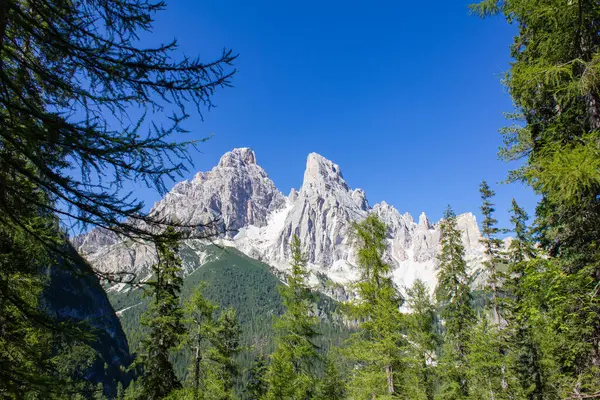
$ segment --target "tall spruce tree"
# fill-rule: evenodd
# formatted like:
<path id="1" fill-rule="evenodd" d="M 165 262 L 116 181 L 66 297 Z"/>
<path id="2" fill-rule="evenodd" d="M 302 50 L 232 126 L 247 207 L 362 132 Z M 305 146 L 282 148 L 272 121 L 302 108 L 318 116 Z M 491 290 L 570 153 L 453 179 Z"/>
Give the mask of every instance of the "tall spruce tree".
<path id="1" fill-rule="evenodd" d="M 163 399 L 172 391 L 180 388 L 181 384 L 175 373 L 170 357 L 171 352 L 180 342 L 185 332 L 183 309 L 180 304 L 179 295 L 182 286 L 181 267 L 181 260 L 178 254 L 180 235 L 170 226 L 163 236 L 155 242 L 158 260 L 152 267 L 153 279 L 147 282 L 150 288 L 146 293 L 152 301 L 142 318 L 142 324 L 149 328 L 149 334 L 143 341 L 141 346 L 142 352 L 139 362 L 143 368 L 143 375 L 141 381 L 142 394 L 143 398 L 153 400 Z"/>
<path id="2" fill-rule="evenodd" d="M 317 393 L 313 398 L 317 400 L 346 400 L 346 385 L 345 383 L 339 367 L 333 358 L 330 353 L 325 361 L 324 371 L 322 379 L 319 381 Z"/>
<path id="3" fill-rule="evenodd" d="M 505 329 L 500 329 L 499 325 L 484 315 L 480 315 L 477 324 L 473 327 L 468 344 L 467 363 L 467 374 L 469 382 L 469 399 L 475 400 L 482 399 L 504 400 L 515 399 L 522 399 L 522 391 L 513 372 L 509 367 L 510 363 L 507 354 L 506 333 Z"/>
<path id="4" fill-rule="evenodd" d="M 188 331 L 188 339 L 191 345 L 193 356 L 193 371 L 191 375 L 193 392 L 193 399 L 200 398 L 201 372 L 201 368 L 204 356 L 203 352 L 206 348 L 206 343 L 212 335 L 215 328 L 214 314 L 218 306 L 204 297 L 201 288 L 197 288 L 193 293 L 190 299 L 186 302 L 185 309 L 185 313 L 190 324 Z"/>
<path id="5" fill-rule="evenodd" d="M 480 242 L 483 246 L 486 259 L 483 263 L 486 280 L 486 287 L 491 315 L 491 324 L 487 315 L 480 315 L 476 328 L 474 329 L 469 351 L 469 363 L 471 386 L 471 396 L 477 398 L 485 394 L 495 399 L 511 398 L 514 393 L 512 376 L 507 369 L 507 361 L 506 335 L 504 331 L 504 318 L 502 306 L 504 301 L 503 288 L 505 276 L 501 269 L 505 262 L 502 241 L 498 236 L 501 231 L 497 226 L 497 221 L 494 216 L 495 206 L 491 200 L 495 194 L 484 179 L 479 187 L 482 203 L 480 209 L 483 216 Z"/>
<path id="6" fill-rule="evenodd" d="M 218 400 L 227 400 L 235 398 L 233 389 L 236 381 L 239 376 L 239 372 L 235 357 L 239 354 L 242 349 L 240 343 L 241 329 L 238 322 L 235 310 L 230 308 L 222 311 L 217 320 L 213 331 L 210 340 L 212 346 L 207 353 L 207 359 L 210 360 L 211 364 L 207 371 L 209 376 L 205 381 L 206 393 L 204 398 Z"/>
<path id="7" fill-rule="evenodd" d="M 274 325 L 277 335 L 275 351 L 272 355 L 267 375 L 269 387 L 265 399 L 293 399 L 302 400 L 313 396 L 315 391 L 316 379 L 314 367 L 319 359 L 318 349 L 315 340 L 319 336 L 318 328 L 319 322 L 313 311 L 314 295 L 308 285 L 307 258 L 302 254 L 300 239 L 294 234 L 291 244 L 291 271 L 287 278 L 286 284 L 279 287 L 280 292 L 285 310 L 284 314 L 277 319 Z"/>
<path id="8" fill-rule="evenodd" d="M 490 300 L 493 320 L 496 324 L 500 323 L 500 299 L 499 299 L 502 282 L 502 274 L 499 270 L 499 267 L 502 262 L 502 240 L 497 237 L 501 230 L 497 226 L 497 221 L 494 217 L 495 210 L 494 205 L 491 201 L 495 194 L 484 179 L 480 186 L 480 192 L 482 201 L 481 210 L 483 217 L 481 234 L 482 236 L 481 242 L 484 246 L 486 259 L 483 264 L 486 270 L 487 280 L 487 288 L 490 293 Z"/>
<path id="9" fill-rule="evenodd" d="M 427 286 L 422 280 L 416 280 L 411 287 L 407 289 L 407 303 L 410 313 L 407 317 L 408 322 L 406 334 L 409 344 L 407 358 L 408 369 L 405 382 L 408 391 L 407 398 L 418 400 L 433 400 L 436 383 L 436 374 L 434 366 L 436 359 L 436 352 L 440 342 L 436 327 L 437 318 L 435 305 Z"/>
<path id="10" fill-rule="evenodd" d="M 452 209 L 448 206 L 444 214 L 444 218 L 440 225 L 441 235 L 441 251 L 438 257 L 438 283 L 435 291 L 435 295 L 440 308 L 440 315 L 444 325 L 443 344 L 438 368 L 441 379 L 438 398 L 452 400 L 465 399 L 469 396 L 468 351 L 473 327 L 476 320 L 476 314 L 473 307 L 473 298 L 470 285 L 471 279 L 464 256 L 464 248 L 462 243 L 461 234 L 457 227 L 456 216 Z"/>
<path id="11" fill-rule="evenodd" d="M 600 276 L 600 178 L 598 172 L 600 168 L 600 87 L 598 83 L 600 52 L 600 9 L 595 1 L 572 1 L 486 0 L 471 7 L 482 16 L 502 13 L 518 30 L 510 53 L 514 59 L 504 81 L 518 110 L 512 115 L 519 123 L 502 130 L 505 144 L 499 155 L 506 160 L 522 160 L 523 167 L 510 175 L 509 179 L 525 181 L 541 196 L 536 213 L 536 222 L 539 241 L 550 257 L 557 257 L 565 276 L 559 275 L 557 279 L 567 279 L 572 289 L 553 312 L 566 313 L 567 319 L 556 326 L 555 343 L 563 339 L 570 342 L 568 353 L 576 359 L 563 366 L 569 396 L 594 396 L 600 385 L 582 389 L 582 382 L 600 382 L 600 293 L 593 289 Z M 568 304 L 572 308 L 568 311 L 563 307 Z"/>
<path id="12" fill-rule="evenodd" d="M 506 284 L 506 289 L 508 293 L 505 316 L 507 321 L 508 339 L 510 350 L 511 367 L 520 383 L 523 395 L 528 400 L 540 400 L 551 397 L 546 388 L 546 377 L 542 366 L 543 360 L 539 340 L 540 331 L 536 333 L 532 314 L 540 311 L 536 304 L 531 302 L 531 288 L 527 286 L 531 278 L 526 274 L 531 271 L 531 262 L 535 260 L 536 252 L 527 224 L 528 215 L 513 198 L 511 208 L 511 220 L 514 236 L 508 248 L 509 274 Z"/>
<path id="13" fill-rule="evenodd" d="M 268 383 L 266 379 L 268 368 L 268 357 L 262 354 L 258 354 L 253 361 L 246 373 L 244 392 L 245 396 L 250 400 L 261 400 L 268 390 Z"/>
<path id="14" fill-rule="evenodd" d="M 375 214 L 371 214 L 363 222 L 354 224 L 354 229 L 358 244 L 357 251 L 357 265 L 360 275 L 359 280 L 355 285 L 357 298 L 349 304 L 349 317 L 359 321 L 358 331 L 349 339 L 346 353 L 356 366 L 352 371 L 348 386 L 350 398 L 390 398 L 400 395 L 404 369 L 403 357 L 406 351 L 407 342 L 403 334 L 406 322 L 400 310 L 403 300 L 391 278 L 391 266 L 383 261 L 383 255 L 387 247 L 387 227 Z"/>

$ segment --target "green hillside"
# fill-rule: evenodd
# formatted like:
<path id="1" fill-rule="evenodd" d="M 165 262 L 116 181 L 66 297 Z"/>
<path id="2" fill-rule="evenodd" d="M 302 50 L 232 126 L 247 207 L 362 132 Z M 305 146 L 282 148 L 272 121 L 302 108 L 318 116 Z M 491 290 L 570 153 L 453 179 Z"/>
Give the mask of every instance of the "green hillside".
<path id="1" fill-rule="evenodd" d="M 272 327 L 273 317 L 282 313 L 283 309 L 277 286 L 280 282 L 271 271 L 269 266 L 246 256 L 235 249 L 226 247 L 222 248 L 210 244 L 204 250 L 210 253 L 209 261 L 185 278 L 181 297 L 186 300 L 203 281 L 207 284 L 204 293 L 206 297 L 217 303 L 223 308 L 231 307 L 236 310 L 243 331 L 242 342 L 248 349 L 241 354 L 239 361 L 241 368 L 247 367 L 257 353 L 269 354 L 273 348 L 274 333 Z M 146 309 L 147 299 L 143 299 L 142 289 L 133 289 L 124 293 L 109 292 L 109 298 L 115 310 L 122 311 L 120 317 L 123 328 L 128 338 L 131 351 L 136 352 L 146 329 L 140 325 L 141 316 Z M 323 352 L 333 345 L 339 345 L 347 336 L 347 329 L 341 322 L 337 303 L 326 296 L 319 295 L 315 310 L 321 317 L 323 321 L 321 325 L 323 336 L 319 342 Z M 185 379 L 189 356 L 188 352 L 184 349 L 175 361 L 178 374 Z M 198 260 L 197 254 L 192 254 L 188 247 L 184 247 L 181 255 L 184 261 Z"/>

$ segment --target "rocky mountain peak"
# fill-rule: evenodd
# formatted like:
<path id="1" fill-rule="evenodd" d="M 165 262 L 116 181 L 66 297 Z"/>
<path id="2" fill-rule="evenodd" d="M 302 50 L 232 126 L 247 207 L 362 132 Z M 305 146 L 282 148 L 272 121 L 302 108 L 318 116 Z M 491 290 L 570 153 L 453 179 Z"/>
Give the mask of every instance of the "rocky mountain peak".
<path id="1" fill-rule="evenodd" d="M 301 192 L 314 191 L 320 192 L 329 190 L 333 188 L 341 188 L 346 191 L 350 190 L 343 177 L 340 167 L 336 164 L 322 156 L 316 153 L 311 153 L 308 155 Z"/>
<path id="2" fill-rule="evenodd" d="M 249 148 L 236 148 L 231 151 L 224 154 L 221 158 L 219 162 L 218 166 L 222 168 L 232 167 L 234 168 L 239 167 L 243 165 L 249 165 L 256 164 L 256 156 L 254 151 Z"/>
<path id="3" fill-rule="evenodd" d="M 431 229 L 431 225 L 427 216 L 425 213 L 426 212 L 422 212 L 419 217 L 419 221 L 418 225 L 423 227 L 427 229 Z"/>
<path id="4" fill-rule="evenodd" d="M 356 278 L 355 244 L 351 236 L 352 223 L 363 220 L 371 213 L 377 214 L 388 227 L 387 238 L 389 249 L 384 256 L 394 269 L 393 278 L 398 285 L 410 285 L 416 279 L 423 279 L 433 288 L 436 281 L 436 258 L 440 248 L 440 224 L 431 222 L 423 212 L 417 222 L 407 213 L 402 214 L 394 207 L 384 201 L 371 207 L 363 190 L 350 188 L 337 164 L 316 153 L 308 154 L 303 184 L 299 191 L 292 189 L 287 198 L 276 188 L 264 169 L 257 164 L 255 152 L 248 148 L 237 148 L 223 155 L 218 165 L 208 172 L 199 172 L 193 180 L 179 183 L 151 211 L 155 216 L 174 217 L 179 221 L 192 224 L 201 223 L 209 216 L 219 216 L 226 233 L 223 238 L 224 243 L 279 269 L 285 269 L 289 267 L 291 238 L 297 234 L 312 269 L 325 274 L 334 281 L 344 283 Z M 142 275 L 155 260 L 151 246 L 130 244 L 103 232 L 97 232 L 72 241 L 96 268 L 107 271 L 122 267 Z M 480 232 L 473 214 L 469 213 L 457 216 L 457 224 L 461 232 L 468 260 L 476 263 L 481 261 L 483 252 L 480 242 Z M 190 243 L 197 255 L 202 260 L 200 247 Z M 190 266 L 188 273 L 201 265 Z"/>
<path id="5" fill-rule="evenodd" d="M 355 189 L 352 193 L 352 198 L 356 204 L 358 204 L 361 210 L 366 211 L 368 211 L 370 208 L 366 195 L 366 193 L 361 189 Z"/>

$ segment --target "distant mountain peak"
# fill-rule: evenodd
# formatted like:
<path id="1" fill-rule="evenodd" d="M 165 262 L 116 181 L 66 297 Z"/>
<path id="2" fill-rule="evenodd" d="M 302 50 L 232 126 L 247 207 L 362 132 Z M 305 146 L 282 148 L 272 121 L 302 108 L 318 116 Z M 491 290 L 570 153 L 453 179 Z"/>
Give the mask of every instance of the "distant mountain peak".
<path id="1" fill-rule="evenodd" d="M 245 147 L 243 148 L 236 148 L 231 151 L 224 154 L 221 158 L 219 162 L 218 166 L 222 168 L 231 167 L 238 167 L 242 165 L 250 165 L 257 164 L 255 152 L 249 148 Z"/>
<path id="2" fill-rule="evenodd" d="M 425 214 L 421 214 L 417 222 L 407 213 L 401 214 L 396 208 L 384 201 L 371 208 L 363 189 L 352 189 L 346 182 L 338 165 L 318 153 L 310 153 L 307 158 L 303 184 L 299 191 L 292 189 L 287 198 L 278 190 L 263 168 L 257 165 L 255 152 L 249 148 L 236 148 L 224 154 L 217 165 L 211 171 L 198 173 L 193 180 L 179 183 L 152 209 L 153 215 L 174 217 L 179 221 L 190 224 L 205 222 L 208 216 L 219 215 L 226 233 L 222 239 L 225 245 L 234 247 L 250 256 L 283 270 L 289 266 L 291 237 L 298 235 L 312 269 L 326 275 L 334 281 L 344 283 L 356 279 L 356 262 L 352 224 L 375 212 L 388 227 L 389 249 L 386 253 L 386 260 L 393 268 L 393 279 L 399 285 L 410 285 L 416 279 L 423 279 L 432 289 L 436 282 L 437 268 L 436 258 L 440 248 L 440 235 L 439 224 L 431 223 Z M 114 271 L 125 268 L 142 276 L 154 260 L 154 252 L 145 245 L 129 245 L 99 232 L 75 239 L 73 243 L 86 254 L 92 264 L 101 270 Z M 467 213 L 458 216 L 457 220 L 469 262 L 474 265 L 482 260 L 481 236 L 474 215 Z M 197 265 L 188 265 L 185 270 L 192 271 L 203 263 L 202 246 L 188 242 L 188 247 L 197 253 Z"/>
<path id="3" fill-rule="evenodd" d="M 308 154 L 303 183 L 301 191 L 305 192 L 310 191 L 315 191 L 320 192 L 330 190 L 333 188 L 341 188 L 346 191 L 351 190 L 344 179 L 340 167 L 330 160 L 315 152 Z"/>

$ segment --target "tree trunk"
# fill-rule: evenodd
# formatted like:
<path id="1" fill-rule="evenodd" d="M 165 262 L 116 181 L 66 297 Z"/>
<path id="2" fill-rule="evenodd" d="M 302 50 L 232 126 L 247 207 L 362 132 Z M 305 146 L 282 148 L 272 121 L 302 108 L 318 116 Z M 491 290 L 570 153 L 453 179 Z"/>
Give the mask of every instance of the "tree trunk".
<path id="1" fill-rule="evenodd" d="M 394 392 L 394 383 L 392 371 L 392 367 L 391 365 L 387 365 L 386 368 L 386 375 L 387 379 L 388 391 L 389 394 L 393 394 Z"/>
<path id="2" fill-rule="evenodd" d="M 200 351 L 200 340 L 198 340 L 196 348 L 194 364 L 194 399 L 198 399 L 199 397 L 200 375 L 200 358 L 201 360 Z"/>

